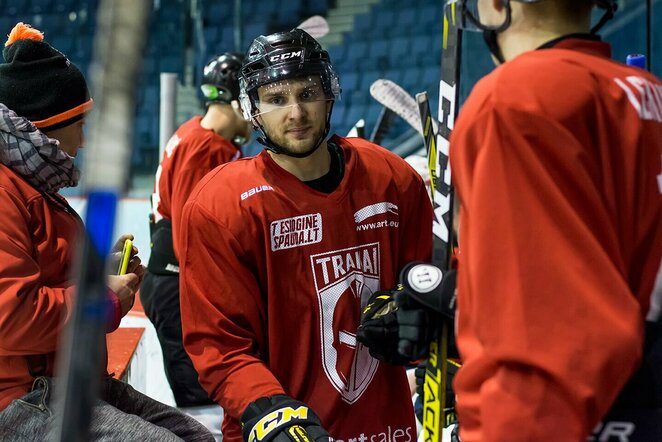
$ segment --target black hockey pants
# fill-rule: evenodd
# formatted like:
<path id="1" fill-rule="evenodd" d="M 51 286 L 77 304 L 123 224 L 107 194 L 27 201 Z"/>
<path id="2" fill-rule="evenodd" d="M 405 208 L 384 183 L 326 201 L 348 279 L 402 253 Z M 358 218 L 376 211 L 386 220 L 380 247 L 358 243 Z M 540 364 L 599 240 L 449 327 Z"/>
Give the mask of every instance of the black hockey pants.
<path id="1" fill-rule="evenodd" d="M 166 375 L 178 407 L 187 407 L 214 404 L 200 385 L 198 379 L 198 374 L 194 368 L 191 360 L 183 348 L 179 292 L 179 274 L 169 269 L 178 269 L 178 263 L 173 250 L 171 224 L 169 220 L 163 219 L 155 224 L 150 221 L 151 239 L 151 253 L 146 273 L 139 292 L 142 305 L 148 318 L 154 324 L 163 354 Z"/>
<path id="2" fill-rule="evenodd" d="M 179 275 L 156 275 L 147 271 L 140 290 L 140 298 L 146 314 L 155 327 L 162 350 L 166 375 L 178 407 L 185 407 L 205 405 L 214 403 L 200 385 L 198 379 L 198 375 L 190 359 L 183 346 L 179 296 Z"/>
<path id="3" fill-rule="evenodd" d="M 662 323 L 656 323 L 648 322 L 646 326 L 646 335 L 642 365 L 623 390 L 609 413 L 601 423 L 597 426 L 592 435 L 588 440 L 598 442 L 662 442 Z"/>

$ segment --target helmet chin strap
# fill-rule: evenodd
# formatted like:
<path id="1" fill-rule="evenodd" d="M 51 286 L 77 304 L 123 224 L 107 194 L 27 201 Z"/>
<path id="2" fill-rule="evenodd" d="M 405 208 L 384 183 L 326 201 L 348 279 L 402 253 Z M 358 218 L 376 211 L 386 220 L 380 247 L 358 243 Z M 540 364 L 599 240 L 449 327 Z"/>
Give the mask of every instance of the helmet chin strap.
<path id="1" fill-rule="evenodd" d="M 590 29 L 590 33 L 593 34 L 597 34 L 598 31 L 609 21 L 613 18 L 616 11 L 616 7 L 612 8 L 606 9 L 602 16 L 596 25 L 595 25 Z"/>
<path id="2" fill-rule="evenodd" d="M 304 158 L 309 156 L 317 150 L 326 138 L 330 130 L 330 120 L 334 103 L 332 100 L 331 108 L 327 114 L 325 130 L 315 144 L 313 148 L 305 152 L 299 153 L 291 152 L 272 141 L 266 133 L 263 127 L 258 122 L 257 128 L 261 135 L 262 136 L 257 137 L 257 141 L 261 144 L 265 146 L 266 150 L 276 154 L 280 154 L 296 158 Z"/>
<path id="3" fill-rule="evenodd" d="M 489 49 L 492 54 L 499 62 L 501 64 L 505 63 L 505 58 L 498 43 L 497 36 L 497 30 L 483 30 L 483 37 Z"/>
<path id="4" fill-rule="evenodd" d="M 505 58 L 501 49 L 498 43 L 498 34 L 506 29 L 510 26 L 512 17 L 512 10 L 509 0 L 502 0 L 502 4 L 505 9 L 506 16 L 503 24 L 497 29 L 483 29 L 483 38 L 491 53 L 500 64 L 505 63 Z"/>

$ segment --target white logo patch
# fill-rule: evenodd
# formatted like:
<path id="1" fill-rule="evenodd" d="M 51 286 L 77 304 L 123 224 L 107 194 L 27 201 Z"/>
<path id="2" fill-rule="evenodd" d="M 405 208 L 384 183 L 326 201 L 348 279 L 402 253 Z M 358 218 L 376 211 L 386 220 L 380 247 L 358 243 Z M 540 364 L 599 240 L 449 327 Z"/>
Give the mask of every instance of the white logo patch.
<path id="1" fill-rule="evenodd" d="M 310 256 L 320 311 L 320 328 L 322 359 L 323 368 L 328 379 L 346 403 L 351 404 L 357 401 L 370 384 L 379 366 L 379 361 L 371 357 L 367 348 L 356 340 L 356 332 L 361 311 L 365 306 L 370 295 L 379 289 L 380 259 L 379 242 Z"/>
<path id="2" fill-rule="evenodd" d="M 399 220 L 398 207 L 396 204 L 389 202 L 381 202 L 375 204 L 369 205 L 359 210 L 354 214 L 354 218 L 356 225 L 356 229 L 358 232 L 390 227 L 391 228 L 399 228 Z M 382 219 L 372 220 L 366 223 L 363 222 L 378 215 L 383 215 Z"/>
<path id="3" fill-rule="evenodd" d="M 312 244 L 318 243 L 322 241 L 322 218 L 320 213 L 316 213 L 279 220 L 273 221 L 270 226 L 271 240 L 271 250 L 274 251 L 292 248 Z"/>
<path id="4" fill-rule="evenodd" d="M 303 56 L 303 50 L 299 50 L 301 51 L 295 51 L 287 53 L 279 54 L 270 57 L 270 61 L 273 62 L 281 60 L 285 60 L 290 59 L 297 57 L 302 58 Z"/>
<path id="5" fill-rule="evenodd" d="M 273 191 L 273 187 L 268 185 L 260 185 L 262 186 L 257 186 L 241 194 L 240 197 L 242 201 L 258 193 L 265 191 Z"/>
<path id="6" fill-rule="evenodd" d="M 390 213 L 398 215 L 398 206 L 392 203 L 388 202 L 382 202 L 367 206 L 361 209 L 354 214 L 354 219 L 357 224 L 362 222 L 371 217 L 382 214 L 386 213 Z"/>
<path id="7" fill-rule="evenodd" d="M 410 269 L 407 274 L 407 281 L 410 286 L 420 293 L 428 293 L 438 287 L 442 280 L 442 273 L 440 269 L 435 266 L 427 264 L 418 264 Z"/>
<path id="8" fill-rule="evenodd" d="M 624 80 L 616 78 L 614 80 L 618 85 L 626 94 L 628 99 L 641 118 L 645 120 L 650 120 L 662 122 L 662 85 L 653 83 L 641 77 L 635 76 L 629 76 Z"/>

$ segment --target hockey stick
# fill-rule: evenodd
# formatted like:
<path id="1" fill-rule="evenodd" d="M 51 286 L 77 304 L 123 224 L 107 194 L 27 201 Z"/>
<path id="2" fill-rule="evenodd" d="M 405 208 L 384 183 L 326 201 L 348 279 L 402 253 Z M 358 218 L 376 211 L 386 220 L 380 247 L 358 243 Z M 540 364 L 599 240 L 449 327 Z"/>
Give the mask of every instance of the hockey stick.
<path id="1" fill-rule="evenodd" d="M 370 86 L 370 93 L 373 98 L 385 107 L 389 109 L 402 118 L 413 128 L 423 136 L 423 131 L 420 114 L 418 110 L 418 106 L 414 98 L 400 86 L 390 80 L 382 79 L 378 79 Z M 437 127 L 437 122 L 432 119 L 433 129 L 436 133 Z"/>
<path id="2" fill-rule="evenodd" d="M 298 25 L 297 28 L 301 29 L 305 31 L 311 36 L 316 39 L 320 38 L 328 34 L 330 29 L 328 23 L 325 18 L 319 15 L 313 15 Z"/>
<path id="3" fill-rule="evenodd" d="M 319 15 L 313 15 L 299 24 L 296 28 L 304 30 L 313 38 L 318 39 L 327 35 L 330 30 L 328 23 L 325 18 Z M 243 52 L 241 39 L 243 32 L 243 23 L 241 19 L 241 0 L 235 0 L 235 13 L 234 17 L 235 29 L 234 33 L 235 45 L 235 51 L 239 52 Z"/>
<path id="4" fill-rule="evenodd" d="M 360 118 L 350 130 L 347 135 L 347 137 L 359 137 L 363 138 L 365 133 L 365 123 L 364 119 Z"/>
<path id="5" fill-rule="evenodd" d="M 132 123 L 131 118 L 134 113 L 134 94 L 141 63 L 150 2 L 130 0 L 103 0 L 99 6 L 91 77 L 96 109 L 91 113 L 89 147 L 86 156 L 84 177 L 87 196 L 86 227 L 82 250 L 78 255 L 77 292 L 73 313 L 62 340 L 63 344 L 56 367 L 59 380 L 56 386 L 54 427 L 51 434 L 59 441 L 87 441 L 92 408 L 99 389 L 102 355 L 105 348 L 105 330 L 107 314 L 106 257 L 110 254 L 118 195 L 124 190 L 130 156 Z"/>
<path id="6" fill-rule="evenodd" d="M 440 83 L 439 122 L 438 134 L 434 129 L 426 93 L 418 94 L 416 98 L 423 123 L 422 127 L 428 154 L 428 160 L 431 182 L 431 192 L 434 210 L 433 229 L 433 264 L 444 272 L 450 269 L 453 244 L 451 236 L 453 231 L 452 224 L 453 191 L 449 163 L 449 142 L 457 111 L 459 74 L 460 67 L 461 31 L 457 25 L 455 3 L 451 3 L 444 11 L 441 79 Z M 439 336 L 430 345 L 429 360 L 426 366 L 424 389 L 423 429 L 425 442 L 441 440 L 443 428 L 454 422 L 455 418 L 446 407 L 446 390 L 448 378 L 448 350 L 450 342 L 450 333 L 448 321 L 440 317 L 438 321 L 440 328 Z"/>
<path id="7" fill-rule="evenodd" d="M 375 125 L 372 133 L 370 137 L 370 141 L 376 144 L 380 144 L 383 139 L 388 133 L 393 123 L 394 119 L 396 115 L 393 111 L 386 107 L 383 107 Z"/>
<path id="8" fill-rule="evenodd" d="M 356 130 L 356 136 L 360 138 L 365 138 L 365 121 L 362 119 L 360 119 L 355 126 Z"/>
<path id="9" fill-rule="evenodd" d="M 445 273 L 450 267 L 450 255 L 447 251 L 452 247 L 449 232 L 451 231 L 450 220 L 442 219 L 440 223 L 437 214 L 438 209 L 443 205 L 442 201 L 452 199 L 451 187 L 447 186 L 442 187 L 444 183 L 440 179 L 440 172 L 446 170 L 448 158 L 438 151 L 436 135 L 432 127 L 432 120 L 427 93 L 423 92 L 416 95 L 423 125 L 424 141 L 426 146 L 428 158 L 428 166 L 430 174 L 430 192 L 435 213 L 433 221 L 433 249 L 432 262 Z M 443 428 L 453 422 L 447 422 L 446 397 L 448 377 L 448 351 L 450 339 L 448 320 L 440 316 L 438 323 L 440 328 L 438 337 L 430 343 L 428 362 L 426 366 L 424 389 L 424 402 L 423 425 L 425 437 L 424 441 L 441 439 Z M 427 272 L 420 277 L 429 277 Z"/>
<path id="10" fill-rule="evenodd" d="M 401 87 L 390 80 L 382 79 L 377 79 L 370 87 L 370 93 L 372 97 L 386 108 L 389 109 L 402 118 L 413 128 L 423 135 L 420 116 L 417 110 L 417 106 L 414 98 Z"/>

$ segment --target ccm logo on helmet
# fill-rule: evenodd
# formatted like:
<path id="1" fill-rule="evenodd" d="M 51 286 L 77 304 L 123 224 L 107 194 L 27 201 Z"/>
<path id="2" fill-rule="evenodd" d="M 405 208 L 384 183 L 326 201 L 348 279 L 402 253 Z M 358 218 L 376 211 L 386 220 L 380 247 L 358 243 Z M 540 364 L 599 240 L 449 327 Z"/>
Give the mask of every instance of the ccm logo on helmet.
<path id="1" fill-rule="evenodd" d="M 301 406 L 296 409 L 289 407 L 284 407 L 268 414 L 257 422 L 252 429 L 249 438 L 249 442 L 255 442 L 263 440 L 273 430 L 294 419 L 306 420 L 308 417 L 308 408 L 304 406 Z"/>
<path id="2" fill-rule="evenodd" d="M 299 51 L 295 51 L 287 53 L 279 54 L 270 57 L 270 61 L 273 62 L 281 60 L 285 60 L 290 59 L 297 57 L 302 57 L 303 53 L 302 49 Z"/>

